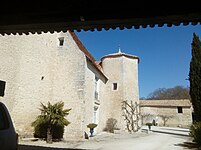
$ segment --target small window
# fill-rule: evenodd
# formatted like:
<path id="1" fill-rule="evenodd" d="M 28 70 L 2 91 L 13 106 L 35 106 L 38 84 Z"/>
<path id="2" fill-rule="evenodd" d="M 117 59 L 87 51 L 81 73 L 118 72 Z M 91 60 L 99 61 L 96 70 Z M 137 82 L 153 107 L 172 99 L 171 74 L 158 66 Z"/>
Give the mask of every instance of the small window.
<path id="1" fill-rule="evenodd" d="M 96 100 L 100 99 L 98 98 L 99 96 L 99 91 L 98 87 L 99 89 L 98 85 L 99 87 L 98 82 L 99 78 L 95 76 L 95 92 L 94 97 L 95 95 L 95 100 Z"/>
<path id="2" fill-rule="evenodd" d="M 2 96 L 3 98 L 5 89 L 6 82 L 5 81 L 1 81 L 0 79 L 0 96 Z"/>
<path id="3" fill-rule="evenodd" d="M 59 46 L 63 46 L 64 44 L 64 37 L 60 37 L 59 40 Z"/>
<path id="4" fill-rule="evenodd" d="M 183 113 L 182 107 L 177 107 L 178 111 L 178 113 Z"/>
<path id="5" fill-rule="evenodd" d="M 113 83 L 113 90 L 117 90 L 117 83 Z"/>

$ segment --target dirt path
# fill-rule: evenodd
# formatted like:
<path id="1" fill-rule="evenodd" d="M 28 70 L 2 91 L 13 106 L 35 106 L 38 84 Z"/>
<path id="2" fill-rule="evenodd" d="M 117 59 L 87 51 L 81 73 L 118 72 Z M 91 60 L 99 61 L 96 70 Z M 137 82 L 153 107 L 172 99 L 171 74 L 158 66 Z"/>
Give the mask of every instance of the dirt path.
<path id="1" fill-rule="evenodd" d="M 196 150 L 193 146 L 191 141 L 193 140 L 186 134 L 187 130 L 183 130 L 182 129 L 183 133 L 179 130 L 175 129 L 164 129 L 165 132 L 161 132 L 162 130 L 163 129 L 159 128 L 157 133 L 157 127 L 154 132 L 151 132 L 147 133 L 146 130 L 133 134 L 115 134 L 103 133 L 87 140 L 75 141 L 71 141 L 55 142 L 52 144 L 48 144 L 47 145 L 45 141 L 29 142 L 21 142 L 21 144 L 19 150 L 65 150 L 74 149 L 79 150 L 77 149 L 98 150 L 152 150 L 188 150 L 186 149 Z M 179 134 L 174 133 L 176 130 Z"/>
<path id="2" fill-rule="evenodd" d="M 100 149 L 103 150 L 135 150 L 133 149 L 140 150 L 183 150 L 184 148 L 182 145 L 186 142 L 190 140 L 190 138 L 188 137 L 183 137 L 175 135 L 162 134 L 158 133 L 152 133 L 147 136 L 136 138 L 132 139 L 132 138 L 120 140 L 121 141 L 116 141 L 103 145 L 104 146 Z"/>

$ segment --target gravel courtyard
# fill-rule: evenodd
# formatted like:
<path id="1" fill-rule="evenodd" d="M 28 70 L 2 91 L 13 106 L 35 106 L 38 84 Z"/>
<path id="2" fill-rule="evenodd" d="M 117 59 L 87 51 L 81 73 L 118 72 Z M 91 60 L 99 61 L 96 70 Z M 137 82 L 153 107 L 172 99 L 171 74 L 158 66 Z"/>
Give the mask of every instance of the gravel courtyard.
<path id="1" fill-rule="evenodd" d="M 147 130 L 145 126 L 142 130 L 136 133 L 132 134 L 125 133 L 123 134 L 114 134 L 106 133 L 104 132 L 89 139 L 90 140 L 84 139 L 86 140 L 75 141 L 71 140 L 59 142 L 55 142 L 52 144 L 48 144 L 44 141 L 39 141 L 41 140 L 36 141 L 22 140 L 20 141 L 19 150 L 69 150 L 73 149 L 80 150 L 116 150 L 149 150 L 188 150 L 186 149 L 196 150 L 195 146 L 192 142 L 192 138 L 188 136 L 190 130 L 186 129 L 176 128 L 161 128 L 157 127 L 153 128 L 153 131 L 149 132 Z"/>

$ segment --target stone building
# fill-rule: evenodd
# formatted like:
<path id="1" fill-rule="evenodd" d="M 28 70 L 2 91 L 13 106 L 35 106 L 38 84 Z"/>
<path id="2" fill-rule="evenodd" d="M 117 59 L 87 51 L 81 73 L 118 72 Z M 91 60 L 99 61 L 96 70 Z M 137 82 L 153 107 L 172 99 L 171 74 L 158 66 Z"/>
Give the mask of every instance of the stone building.
<path id="1" fill-rule="evenodd" d="M 110 114 L 112 118 L 114 118 L 118 120 L 117 124 L 118 128 L 123 129 L 125 128 L 124 116 L 123 118 L 122 114 L 122 101 L 131 101 L 139 103 L 138 80 L 138 73 L 137 75 L 138 69 L 138 65 L 139 59 L 138 57 L 126 54 L 120 51 L 117 53 L 112 54 L 102 57 L 101 60 L 101 65 L 103 69 L 103 71 L 109 79 L 105 86 L 104 91 L 104 95 L 106 96 L 107 100 L 111 100 L 109 105 L 111 110 Z"/>
<path id="2" fill-rule="evenodd" d="M 139 57 L 130 55 L 120 52 L 102 57 L 101 62 L 97 62 L 91 54 L 87 50 L 78 38 L 75 33 L 67 31 L 68 32 L 61 32 L 33 34 L 0 35 L 0 101 L 6 104 L 11 114 L 15 126 L 18 133 L 23 136 L 25 135 L 29 136 L 33 135 L 33 130 L 31 124 L 40 113 L 40 103 L 47 104 L 48 101 L 53 102 L 63 101 L 66 109 L 71 108 L 67 119 L 71 122 L 65 129 L 64 138 L 83 138 L 84 132 L 90 132 L 86 125 L 92 122 L 97 124 L 96 133 L 102 132 L 105 127 L 107 119 L 112 118 L 117 119 L 117 125 L 121 130 L 125 130 L 125 124 L 122 117 L 121 104 L 121 100 L 126 100 L 139 101 L 138 86 L 138 65 Z"/>
<path id="3" fill-rule="evenodd" d="M 192 114 L 193 110 L 192 105 L 189 99 L 183 99 L 181 100 L 140 100 L 140 107 L 142 118 L 142 123 L 145 124 L 148 122 L 153 122 L 157 123 L 157 125 L 161 126 L 180 127 L 190 127 L 190 126 L 192 123 Z"/>

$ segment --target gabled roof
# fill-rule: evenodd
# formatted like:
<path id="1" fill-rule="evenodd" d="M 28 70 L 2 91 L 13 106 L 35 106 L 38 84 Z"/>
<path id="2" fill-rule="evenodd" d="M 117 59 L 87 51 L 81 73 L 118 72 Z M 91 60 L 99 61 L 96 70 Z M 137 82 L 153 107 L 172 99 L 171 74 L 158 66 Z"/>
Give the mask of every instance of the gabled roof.
<path id="1" fill-rule="evenodd" d="M 95 62 L 96 60 L 95 59 L 91 54 L 85 47 L 74 32 L 70 31 L 69 32 L 77 45 L 79 48 L 86 56 L 91 62 Z"/>
<path id="2" fill-rule="evenodd" d="M 189 99 L 183 99 L 179 100 L 140 100 L 140 107 L 191 107 L 192 105 Z"/>
<path id="3" fill-rule="evenodd" d="M 95 59 L 91 54 L 85 47 L 74 32 L 70 31 L 69 32 L 71 35 L 73 39 L 79 48 L 84 54 L 92 64 L 100 73 L 104 77 L 107 79 L 106 75 L 104 74 L 102 70 L 100 64 L 99 66 L 99 62 L 98 64 Z"/>

